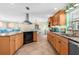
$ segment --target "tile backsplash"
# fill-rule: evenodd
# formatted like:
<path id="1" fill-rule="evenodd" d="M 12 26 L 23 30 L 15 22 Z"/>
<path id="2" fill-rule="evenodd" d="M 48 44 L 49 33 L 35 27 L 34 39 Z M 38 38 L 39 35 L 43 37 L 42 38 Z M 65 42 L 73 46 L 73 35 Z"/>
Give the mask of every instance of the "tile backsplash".
<path id="1" fill-rule="evenodd" d="M 35 24 L 31 24 L 21 23 L 9 22 L 0 22 L 0 31 L 3 32 L 12 31 L 16 31 L 20 30 L 23 31 L 27 31 L 35 29 Z"/>

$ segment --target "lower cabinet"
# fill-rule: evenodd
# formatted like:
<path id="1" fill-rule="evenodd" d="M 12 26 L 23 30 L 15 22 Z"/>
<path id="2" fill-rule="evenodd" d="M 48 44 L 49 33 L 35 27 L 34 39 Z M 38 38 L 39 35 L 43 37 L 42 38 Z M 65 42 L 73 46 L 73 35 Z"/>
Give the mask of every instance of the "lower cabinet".
<path id="1" fill-rule="evenodd" d="M 61 41 L 61 48 L 60 46 L 61 50 L 60 52 L 62 52 L 59 54 L 64 55 L 68 55 L 68 43 Z"/>
<path id="2" fill-rule="evenodd" d="M 47 36 L 48 38 L 47 37 L 48 40 L 55 49 L 56 50 L 58 54 L 63 55 L 68 55 L 68 39 L 60 36 L 54 33 L 48 32 Z"/>
<path id="3" fill-rule="evenodd" d="M 17 50 L 18 49 L 23 45 L 23 33 L 19 33 L 17 34 L 16 34 L 8 36 L 0 36 L 0 55 L 10 55 L 14 54 Z"/>
<path id="4" fill-rule="evenodd" d="M 10 46 L 9 37 L 7 36 L 3 37 L 2 35 L 0 38 L 0 55 L 9 55 L 10 53 L 10 49 L 8 48 L 10 48 L 9 44 Z"/>
<path id="5" fill-rule="evenodd" d="M 59 55 L 60 53 L 61 47 L 60 40 L 56 39 L 55 44 L 55 48 L 58 53 Z"/>
<path id="6" fill-rule="evenodd" d="M 33 41 L 36 42 L 37 41 L 37 37 L 38 33 L 37 32 L 33 32 Z"/>
<path id="7" fill-rule="evenodd" d="M 10 36 L 10 54 L 14 54 L 15 50 L 16 52 L 15 47 L 15 36 Z"/>
<path id="8" fill-rule="evenodd" d="M 15 38 L 16 36 L 15 41 L 15 50 L 19 50 L 17 49 L 20 48 L 23 44 L 23 33 L 21 33 L 17 35 L 16 33 Z"/>

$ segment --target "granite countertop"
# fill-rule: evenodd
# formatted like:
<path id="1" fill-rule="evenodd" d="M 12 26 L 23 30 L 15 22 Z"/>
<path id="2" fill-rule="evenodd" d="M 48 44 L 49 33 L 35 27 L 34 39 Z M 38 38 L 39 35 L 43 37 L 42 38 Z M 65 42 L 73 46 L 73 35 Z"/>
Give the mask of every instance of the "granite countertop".
<path id="1" fill-rule="evenodd" d="M 28 30 L 26 31 L 21 31 L 24 32 L 37 32 L 37 30 Z"/>
<path id="2" fill-rule="evenodd" d="M 22 31 L 18 31 L 20 32 L 14 32 L 4 33 L 0 33 L 0 36 L 9 36 L 14 35 L 20 33 L 22 33 Z"/>
<path id="3" fill-rule="evenodd" d="M 56 32 L 52 32 L 60 36 L 62 36 L 68 39 L 77 43 L 79 43 L 79 37 L 77 37 L 67 36 L 64 34 Z"/>
<path id="4" fill-rule="evenodd" d="M 24 31 L 12 32 L 4 33 L 0 33 L 0 36 L 9 36 L 13 35 L 24 32 L 37 32 L 37 30 L 30 30 L 28 31 Z"/>

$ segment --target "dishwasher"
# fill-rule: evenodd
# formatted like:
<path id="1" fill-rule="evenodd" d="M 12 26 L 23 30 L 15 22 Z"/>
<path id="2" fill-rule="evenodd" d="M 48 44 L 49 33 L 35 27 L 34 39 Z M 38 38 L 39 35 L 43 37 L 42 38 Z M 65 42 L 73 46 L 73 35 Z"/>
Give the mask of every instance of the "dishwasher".
<path id="1" fill-rule="evenodd" d="M 75 42 L 70 40 L 69 43 L 69 55 L 79 55 L 79 43 Z"/>

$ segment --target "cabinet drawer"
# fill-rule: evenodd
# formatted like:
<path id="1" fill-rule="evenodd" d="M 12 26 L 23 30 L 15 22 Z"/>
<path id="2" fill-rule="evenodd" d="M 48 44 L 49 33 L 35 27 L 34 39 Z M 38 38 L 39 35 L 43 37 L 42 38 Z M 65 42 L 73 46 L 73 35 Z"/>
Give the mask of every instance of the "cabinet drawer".
<path id="1" fill-rule="evenodd" d="M 63 55 L 68 55 L 68 44 L 62 43 L 60 44 L 62 44 L 60 54 Z"/>
<path id="2" fill-rule="evenodd" d="M 68 44 L 68 39 L 63 37 L 60 37 L 63 42 L 67 44 Z"/>
<path id="3" fill-rule="evenodd" d="M 63 55 L 68 55 L 68 43 L 61 40 L 61 47 L 60 54 Z"/>
<path id="4" fill-rule="evenodd" d="M 56 39 L 55 44 L 56 51 L 60 54 L 61 46 L 60 40 L 58 39 Z"/>

